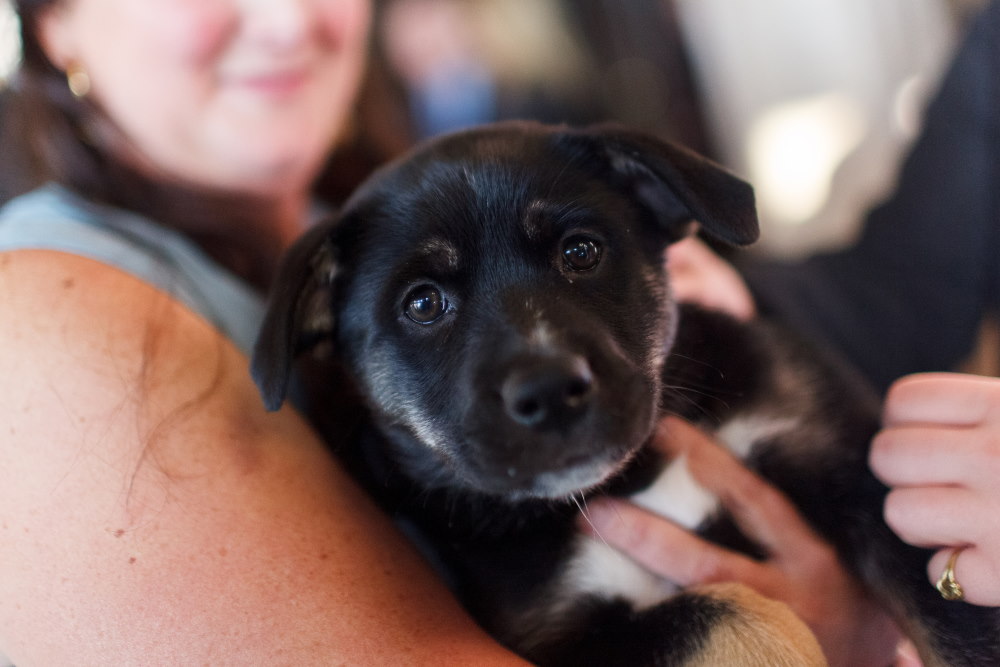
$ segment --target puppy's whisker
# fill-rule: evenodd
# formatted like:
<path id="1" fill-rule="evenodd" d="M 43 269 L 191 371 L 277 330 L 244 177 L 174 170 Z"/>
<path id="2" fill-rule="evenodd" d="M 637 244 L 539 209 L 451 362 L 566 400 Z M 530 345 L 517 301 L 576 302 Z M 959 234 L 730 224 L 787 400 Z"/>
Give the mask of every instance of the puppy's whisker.
<path id="1" fill-rule="evenodd" d="M 664 385 L 663 389 L 671 391 L 673 396 L 680 400 L 684 401 L 699 412 L 706 418 L 712 421 L 716 422 L 720 421 L 717 415 L 713 414 L 707 407 L 700 404 L 685 393 L 692 394 L 714 399 L 720 402 L 727 411 L 730 407 L 728 403 L 716 395 L 701 391 L 691 387 L 686 387 L 678 385 Z"/>
<path id="2" fill-rule="evenodd" d="M 581 515 L 590 527 L 593 532 L 605 545 L 610 546 L 591 520 L 586 504 L 586 499 L 581 492 L 579 500 L 576 494 L 571 494 L 570 497 L 578 509 Z"/>
<path id="3" fill-rule="evenodd" d="M 728 404 L 720 398 L 717 393 L 712 393 L 700 390 L 692 386 L 674 385 L 664 385 L 664 389 L 670 390 L 674 391 L 683 396 L 684 393 L 693 394 L 718 400 L 722 402 L 728 408 Z"/>
<path id="4" fill-rule="evenodd" d="M 714 364 L 700 360 L 694 357 L 677 352 L 678 351 L 671 350 L 670 355 L 671 358 L 676 358 L 683 359 L 715 371 L 719 374 L 720 378 L 725 376 L 722 370 L 715 366 Z"/>

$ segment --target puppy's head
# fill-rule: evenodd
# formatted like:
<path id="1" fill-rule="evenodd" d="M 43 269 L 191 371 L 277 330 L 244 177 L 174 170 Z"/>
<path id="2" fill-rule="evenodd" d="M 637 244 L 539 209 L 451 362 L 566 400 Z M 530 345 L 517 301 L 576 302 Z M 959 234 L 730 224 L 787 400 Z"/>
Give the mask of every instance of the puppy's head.
<path id="1" fill-rule="evenodd" d="M 663 268 L 664 247 L 687 234 L 696 219 L 709 234 L 736 245 L 754 241 L 758 232 L 750 186 L 700 157 L 647 136 L 615 128 L 574 130 L 511 122 L 452 135 L 428 143 L 377 174 L 355 194 L 335 221 L 311 231 L 289 252 L 277 281 L 253 359 L 253 374 L 269 409 L 282 404 L 294 356 L 317 342 L 329 339 L 366 397 L 400 464 L 426 484 L 467 488 L 512 498 L 565 496 L 597 485 L 621 467 L 649 436 L 658 403 L 661 365 L 673 338 L 676 318 Z"/>

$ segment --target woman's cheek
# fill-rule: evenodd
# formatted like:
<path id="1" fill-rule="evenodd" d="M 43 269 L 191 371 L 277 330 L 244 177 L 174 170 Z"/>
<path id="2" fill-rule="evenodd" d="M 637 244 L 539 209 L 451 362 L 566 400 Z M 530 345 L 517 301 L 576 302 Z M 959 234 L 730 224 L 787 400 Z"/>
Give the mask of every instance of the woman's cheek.
<path id="1" fill-rule="evenodd" d="M 162 56 L 187 64 L 210 64 L 225 51 L 239 27 L 239 14 L 232 0 L 145 0 L 125 4 L 134 15 L 134 23 L 149 39 L 150 48 L 157 50 Z"/>
<path id="2" fill-rule="evenodd" d="M 369 30 L 371 18 L 371 2 L 367 0 L 319 0 L 319 9 L 323 14 L 324 33 L 332 48 L 339 50 L 357 48 L 358 44 L 366 39 Z"/>

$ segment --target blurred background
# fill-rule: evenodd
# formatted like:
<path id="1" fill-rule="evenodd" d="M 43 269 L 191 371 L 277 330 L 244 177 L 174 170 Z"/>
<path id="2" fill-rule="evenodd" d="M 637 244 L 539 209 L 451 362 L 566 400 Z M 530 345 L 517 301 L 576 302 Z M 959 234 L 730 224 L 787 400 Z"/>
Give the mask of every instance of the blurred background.
<path id="1" fill-rule="evenodd" d="M 372 60 L 351 147 L 345 154 L 341 188 L 348 191 L 373 166 L 431 134 L 508 117 L 578 124 L 614 119 L 680 142 L 716 159 L 755 184 L 764 234 L 756 252 L 787 258 L 851 241 L 862 212 L 889 190 L 897 163 L 919 127 L 922 107 L 934 88 L 967 21 L 984 0 L 522 0 L 378 0 Z M 7 0 L 0 0 L 0 81 L 13 79 L 18 53 L 17 24 Z M 9 170 L 9 145 L 0 140 L 0 156 Z"/>

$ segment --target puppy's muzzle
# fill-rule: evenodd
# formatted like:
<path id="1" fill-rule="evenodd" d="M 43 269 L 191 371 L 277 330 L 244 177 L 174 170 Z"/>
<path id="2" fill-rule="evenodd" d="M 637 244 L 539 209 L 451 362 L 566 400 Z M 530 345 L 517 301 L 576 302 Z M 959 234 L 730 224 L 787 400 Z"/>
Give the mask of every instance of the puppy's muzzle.
<path id="1" fill-rule="evenodd" d="M 512 367 L 502 383 L 500 392 L 507 417 L 517 425 L 540 431 L 549 430 L 568 430 L 585 415 L 590 408 L 595 391 L 596 380 L 586 359 L 579 355 L 567 353 L 522 359 Z"/>
<path id="2" fill-rule="evenodd" d="M 584 331 L 568 334 L 551 331 L 543 346 L 514 336 L 482 345 L 497 352 L 482 359 L 474 384 L 479 389 L 467 412 L 460 459 L 469 482 L 477 488 L 513 497 L 563 498 L 601 483 L 627 460 L 648 434 L 655 390 L 602 333 L 600 324 L 575 315 L 571 321 L 588 323 Z"/>

